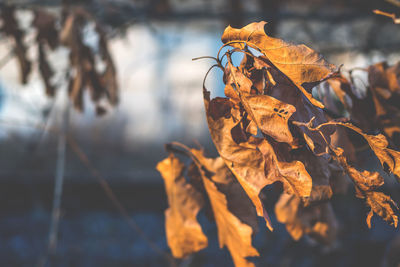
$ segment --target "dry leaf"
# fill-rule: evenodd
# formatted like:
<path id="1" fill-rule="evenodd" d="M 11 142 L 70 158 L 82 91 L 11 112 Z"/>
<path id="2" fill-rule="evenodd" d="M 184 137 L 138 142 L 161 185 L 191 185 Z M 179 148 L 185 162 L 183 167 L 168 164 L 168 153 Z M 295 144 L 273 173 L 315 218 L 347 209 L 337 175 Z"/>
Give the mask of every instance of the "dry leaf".
<path id="1" fill-rule="evenodd" d="M 320 242 L 328 244 L 333 243 L 337 235 L 338 225 L 337 221 L 330 204 L 326 203 L 310 207 L 303 207 L 300 199 L 294 195 L 282 194 L 275 207 L 275 213 L 279 222 L 284 223 L 288 232 L 294 240 L 298 240 L 306 234 Z"/>
<path id="2" fill-rule="evenodd" d="M 371 210 L 367 217 L 367 223 L 369 227 L 371 227 L 370 220 L 374 213 L 378 214 L 380 216 L 387 222 L 397 228 L 398 218 L 392 207 L 396 210 L 398 209 L 394 201 L 388 196 L 381 192 L 376 191 L 379 187 L 383 185 L 384 181 L 383 177 L 377 172 L 371 172 L 366 170 L 360 171 L 349 165 L 345 156 L 342 148 L 335 148 L 328 142 L 327 142 L 330 149 L 330 155 L 341 165 L 352 180 L 356 188 L 357 197 L 365 199 L 367 204 Z M 324 128 L 341 127 L 345 127 L 357 133 L 365 139 L 383 166 L 388 166 L 390 171 L 398 171 L 397 163 L 400 159 L 400 154 L 396 151 L 387 148 L 387 139 L 382 135 L 375 136 L 364 134 L 360 129 L 349 123 L 337 122 L 333 121 L 321 124 L 314 128 L 312 126 L 312 121 L 306 125 L 311 130 L 317 132 L 326 138 L 332 131 L 327 131 L 330 133 L 324 133 Z"/>
<path id="3" fill-rule="evenodd" d="M 251 245 L 254 232 L 258 227 L 256 211 L 250 200 L 231 172 L 220 157 L 215 159 L 205 157 L 202 150 L 190 149 L 181 144 L 173 143 L 184 149 L 183 153 L 189 156 L 193 161 L 196 170 L 192 170 L 188 173 L 192 184 L 200 182 L 202 190 L 196 191 L 195 199 L 190 199 L 193 194 L 179 192 L 191 201 L 197 200 L 197 192 L 202 192 L 208 201 L 213 212 L 213 216 L 217 225 L 220 247 L 227 247 L 231 255 L 236 266 L 255 266 L 245 258 L 259 255 L 256 249 Z M 177 160 L 171 153 L 169 158 L 158 164 L 158 168 L 166 180 L 166 172 L 173 177 L 181 177 L 180 180 L 184 179 L 182 175 L 184 167 L 183 163 L 170 164 L 171 159 Z M 174 192 L 170 189 L 179 187 L 179 180 L 174 181 L 167 188 L 167 192 Z M 182 203 L 175 210 L 183 215 L 187 214 L 190 210 L 182 209 Z M 191 209 L 191 212 L 197 213 L 198 209 Z M 175 238 L 167 234 L 168 240 Z M 168 146 L 169 151 L 174 148 Z M 168 216 L 166 224 L 168 228 Z M 166 166 L 164 169 L 162 164 Z M 190 186 L 186 183 L 186 187 Z M 169 164 L 165 165 L 164 162 Z"/>
<path id="4" fill-rule="evenodd" d="M 1 14 L 2 26 L 0 30 L 2 32 L 7 36 L 11 38 L 13 42 L 13 51 L 17 57 L 18 62 L 20 67 L 20 71 L 21 77 L 20 79 L 22 84 L 26 84 L 28 80 L 28 76 L 31 70 L 31 63 L 27 57 L 27 49 L 24 43 L 24 38 L 25 34 L 23 30 L 19 26 L 17 21 L 15 17 L 15 7 L 6 4 L 1 6 Z"/>
<path id="5" fill-rule="evenodd" d="M 289 78 L 293 82 L 294 82 L 311 103 L 322 108 L 323 106 L 320 102 L 313 98 L 306 85 L 323 80 L 332 73 L 335 69 L 334 65 L 329 64 L 316 52 L 304 45 L 298 45 L 290 44 L 278 39 L 267 36 L 264 31 L 265 22 L 260 22 L 256 23 L 252 23 L 240 29 L 236 29 L 229 26 L 226 28 L 221 38 L 224 44 L 243 49 L 245 44 L 260 51 L 272 64 Z"/>
<path id="6" fill-rule="evenodd" d="M 165 182 L 165 186 L 168 198 L 169 208 L 165 211 L 166 219 L 166 230 L 168 245 L 171 249 L 172 253 L 174 257 L 181 258 L 207 247 L 208 243 L 207 238 L 202 231 L 202 229 L 196 218 L 203 204 L 203 198 L 201 194 L 194 189 L 191 185 L 187 183 L 183 175 L 184 168 L 184 164 L 179 161 L 172 153 L 169 157 L 158 163 L 157 169 L 162 175 Z"/>
<path id="7" fill-rule="evenodd" d="M 258 251 L 251 245 L 253 232 L 257 227 L 256 211 L 229 169 L 226 166 L 222 158 L 211 159 L 205 158 L 201 150 L 192 149 L 191 152 L 194 156 L 197 165 L 202 178 L 203 183 L 212 207 L 218 230 L 219 243 L 221 248 L 226 246 L 230 252 L 236 267 L 247 266 L 255 266 L 245 258 L 247 257 L 259 256 Z M 240 203 L 242 207 L 235 207 L 233 202 Z"/>

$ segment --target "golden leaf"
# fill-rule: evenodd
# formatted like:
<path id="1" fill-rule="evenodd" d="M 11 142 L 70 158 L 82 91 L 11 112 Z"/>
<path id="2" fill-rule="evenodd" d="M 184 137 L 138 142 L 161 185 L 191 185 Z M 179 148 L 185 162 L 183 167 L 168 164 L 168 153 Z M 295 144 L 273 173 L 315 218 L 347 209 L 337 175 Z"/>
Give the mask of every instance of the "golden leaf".
<path id="1" fill-rule="evenodd" d="M 240 29 L 236 29 L 229 26 L 225 29 L 221 39 L 224 44 L 243 49 L 246 44 L 251 47 L 257 49 L 278 69 L 289 78 L 292 82 L 296 84 L 301 91 L 311 103 L 323 109 L 323 104 L 313 98 L 311 94 L 303 85 L 321 81 L 335 71 L 335 66 L 328 63 L 323 59 L 321 55 L 304 45 L 296 45 L 284 42 L 285 41 L 267 36 L 264 31 L 264 27 L 267 23 L 262 21 L 252 23 Z"/>
<path id="2" fill-rule="evenodd" d="M 157 169 L 162 175 L 165 182 L 165 186 L 168 198 L 169 206 L 165 213 L 166 217 L 166 227 L 167 241 L 174 257 L 181 258 L 207 247 L 208 243 L 207 238 L 202 231 L 202 229 L 196 218 L 199 211 L 203 205 L 203 199 L 200 193 L 195 190 L 190 184 L 188 184 L 183 176 L 184 166 L 172 153 L 169 157 L 158 163 Z"/>

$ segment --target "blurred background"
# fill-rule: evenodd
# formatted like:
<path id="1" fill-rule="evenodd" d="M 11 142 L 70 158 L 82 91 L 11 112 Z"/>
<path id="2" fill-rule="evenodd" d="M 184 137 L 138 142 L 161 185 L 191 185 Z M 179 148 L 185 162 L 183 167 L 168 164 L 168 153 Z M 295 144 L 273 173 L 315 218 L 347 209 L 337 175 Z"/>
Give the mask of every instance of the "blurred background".
<path id="1" fill-rule="evenodd" d="M 386 0 L 307 0 L 301 1 L 279 0 L 113 0 L 62 1 L 52 0 L 15 0 L 0 2 L 4 12 L 11 12 L 5 8 L 13 5 L 18 26 L 23 31 L 27 58 L 32 64 L 28 80 L 24 85 L 20 81 L 20 66 L 14 39 L 4 29 L 0 34 L 0 266 L 169 266 L 162 253 L 169 253 L 165 238 L 163 213 L 167 206 L 163 182 L 154 165 L 166 156 L 163 144 L 176 140 L 191 146 L 199 142 L 214 156 L 215 151 L 207 129 L 202 98 L 202 84 L 205 73 L 213 63 L 207 59 L 191 61 L 198 56 L 215 56 L 221 44 L 220 36 L 227 25 L 242 27 L 253 21 L 268 21 L 267 31 L 270 35 L 295 43 L 303 43 L 320 52 L 332 63 L 347 69 L 366 66 L 382 61 L 396 63 L 400 58 L 400 27 L 387 17 L 375 15 L 371 10 L 378 9 L 391 13 L 398 12 L 400 8 Z M 48 50 L 46 55 L 58 84 L 53 97 L 47 96 L 38 61 L 38 43 L 34 41 L 38 31 L 32 26 L 37 10 L 44 10 L 56 18 L 66 19 L 64 12 L 66 8 L 78 7 L 89 14 L 91 21 L 101 25 L 115 69 L 115 78 L 119 88 L 119 101 L 115 106 L 102 103 L 105 112 L 99 112 L 99 104 L 92 101 L 88 89 L 82 92 L 83 110 L 76 110 L 66 96 L 68 81 L 65 74 L 72 75 L 68 47 L 62 46 Z M 376 218 L 374 229 L 368 230 L 365 223 L 366 209 L 351 191 L 349 195 L 334 197 L 333 204 L 342 228 L 337 243 L 329 248 L 317 245 L 304 238 L 298 242 L 292 241 L 284 227 L 271 218 L 277 226 L 273 233 L 261 228 L 255 239 L 255 246 L 262 256 L 254 261 L 259 266 L 382 266 L 394 242 L 397 231 Z M 210 243 L 209 248 L 182 262 L 178 266 L 231 266 L 232 262 L 226 249 L 219 250 L 215 227 L 202 217 Z M 218 96 L 223 93 L 222 73 L 217 70 L 209 75 L 206 85 Z M 88 46 L 98 41 L 99 36 L 90 24 L 82 28 L 83 42 Z M 67 146 L 63 133 L 75 139 L 75 147 Z M 49 231 L 58 236 L 49 250 Z M 56 211 L 60 216 L 53 216 L 54 199 L 59 199 Z M 365 78 L 360 74 L 360 84 L 365 83 Z M 54 26 L 58 29 L 63 27 L 58 21 Z"/>

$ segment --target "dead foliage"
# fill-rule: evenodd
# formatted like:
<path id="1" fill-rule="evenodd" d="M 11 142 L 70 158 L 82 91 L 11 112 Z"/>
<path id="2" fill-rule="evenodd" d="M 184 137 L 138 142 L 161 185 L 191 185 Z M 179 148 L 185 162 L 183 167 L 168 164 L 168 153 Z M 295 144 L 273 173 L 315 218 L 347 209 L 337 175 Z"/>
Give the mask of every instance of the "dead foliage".
<path id="1" fill-rule="evenodd" d="M 41 8 L 32 9 L 34 16 L 31 27 L 35 30 L 35 39 L 31 42 L 26 41 L 26 30 L 19 28 L 15 13 L 15 7 L 8 5 L 1 5 L 1 18 L 2 26 L 0 30 L 13 41 L 13 51 L 17 57 L 20 66 L 21 82 L 25 84 L 32 69 L 32 62 L 38 62 L 38 70 L 45 87 L 45 93 L 52 98 L 61 84 L 54 80 L 55 71 L 49 59 L 49 52 L 57 49 L 61 46 L 69 50 L 69 65 L 65 76 L 67 80 L 69 94 L 75 108 L 82 111 L 84 107 L 84 91 L 88 90 L 99 115 L 103 115 L 107 107 L 102 100 L 105 99 L 109 104 L 114 105 L 118 103 L 118 88 L 115 65 L 109 51 L 106 34 L 100 24 L 83 8 L 65 5 L 62 10 L 62 16 L 58 16 Z M 96 36 L 97 42 L 92 44 L 85 41 L 85 30 L 91 26 Z M 27 51 L 30 46 L 37 46 L 37 60 L 28 60 Z"/>
<path id="2" fill-rule="evenodd" d="M 329 200 L 336 194 L 345 192 L 349 180 L 354 186 L 357 197 L 363 199 L 370 210 L 366 218 L 367 225 L 371 228 L 371 217 L 377 215 L 396 228 L 398 223 L 398 209 L 396 203 L 381 190 L 384 183 L 382 171 L 400 178 L 400 154 L 391 143 L 397 143 L 395 136 L 400 126 L 396 119 L 398 115 L 399 65 L 390 67 L 385 64 L 377 64 L 368 69 L 370 86 L 366 98 L 361 98 L 353 92 L 353 85 L 340 74 L 340 70 L 328 62 L 319 54 L 305 45 L 295 45 L 266 35 L 264 31 L 265 22 L 250 24 L 240 29 L 227 27 L 222 36 L 223 45 L 218 53 L 215 66 L 223 70 L 223 80 L 225 84 L 225 97 L 212 97 L 207 88 L 203 85 L 204 103 L 209 130 L 220 157 L 214 159 L 206 158 L 201 150 L 191 149 L 176 143 L 167 146 L 170 156 L 164 161 L 175 159 L 174 153 L 184 154 L 191 159 L 185 181 L 196 193 L 182 192 L 182 197 L 194 199 L 200 195 L 211 210 L 218 229 L 220 245 L 228 248 L 236 266 L 253 266 L 246 257 L 259 255 L 257 250 L 251 246 L 251 238 L 256 228 L 255 214 L 264 218 L 268 229 L 274 229 L 263 202 L 263 190 L 267 185 L 282 184 L 282 195 L 274 208 L 278 221 L 285 224 L 290 235 L 296 240 L 305 235 L 325 244 L 332 244 L 337 234 L 338 224 Z M 334 118 L 332 108 L 336 108 L 331 95 L 318 100 L 312 94 L 312 88 L 323 84 L 334 91 L 344 107 L 350 111 L 351 118 Z M 359 148 L 358 144 L 362 144 L 373 152 L 381 164 L 381 171 L 362 170 L 358 165 L 355 153 Z M 171 204 L 167 213 L 167 238 L 175 257 L 182 257 L 175 252 L 181 244 L 170 245 L 174 238 L 168 235 L 171 230 L 169 210 L 173 208 Z M 158 168 L 164 177 L 173 172 L 182 174 L 183 166 L 181 162 L 178 167 Z M 180 183 L 166 184 L 168 196 L 181 187 Z M 239 64 L 231 58 L 234 53 L 242 54 L 243 58 Z M 183 202 L 179 208 L 183 212 L 175 215 L 177 219 L 186 214 Z M 234 205 L 230 202 L 235 196 L 244 200 Z M 196 244 L 196 236 L 187 235 L 191 240 L 186 244 Z M 375 109 L 367 108 L 372 117 L 366 117 L 366 109 L 372 102 Z M 192 245 L 188 250 L 195 253 L 200 246 Z M 374 135 L 368 134 L 373 130 L 380 130 L 382 134 Z M 198 208 L 192 210 L 191 219 L 197 215 Z M 253 214 L 238 213 L 241 208 Z"/>

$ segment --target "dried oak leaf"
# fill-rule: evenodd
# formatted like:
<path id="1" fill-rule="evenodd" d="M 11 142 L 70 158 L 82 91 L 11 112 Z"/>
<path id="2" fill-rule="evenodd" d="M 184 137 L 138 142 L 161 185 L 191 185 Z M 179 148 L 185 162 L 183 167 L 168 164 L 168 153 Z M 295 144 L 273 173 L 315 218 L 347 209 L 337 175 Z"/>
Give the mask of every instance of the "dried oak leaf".
<path id="1" fill-rule="evenodd" d="M 316 82 L 321 81 L 334 72 L 335 66 L 327 63 L 318 53 L 304 45 L 296 45 L 287 43 L 282 40 L 267 36 L 263 29 L 267 22 L 252 23 L 240 29 L 236 29 L 229 26 L 226 28 L 221 38 L 223 43 L 240 49 L 244 49 L 245 45 L 249 46 L 260 51 L 269 61 L 273 65 L 290 79 L 308 99 L 311 103 L 323 109 L 323 104 L 313 98 L 311 92 L 311 85 Z"/>
<path id="2" fill-rule="evenodd" d="M 288 121 L 291 116 L 297 110 L 294 106 L 280 101 L 268 95 L 262 95 L 250 94 L 253 82 L 242 73 L 239 68 L 235 67 L 229 62 L 226 68 L 227 85 L 236 87 L 239 98 L 245 109 L 257 126 L 263 133 L 268 135 L 275 139 L 278 142 L 285 142 L 289 144 L 292 144 L 294 140 L 288 126 Z"/>
<path id="3" fill-rule="evenodd" d="M 304 235 L 308 235 L 320 242 L 327 244 L 333 243 L 337 235 L 338 225 L 337 221 L 330 203 L 325 203 L 308 207 L 304 207 L 300 198 L 294 195 L 282 194 L 275 206 L 275 213 L 279 222 L 284 223 L 288 232 L 294 240 L 299 240 Z"/>
<path id="4" fill-rule="evenodd" d="M 92 100 L 96 105 L 104 97 L 109 100 L 110 104 L 115 105 L 118 101 L 118 90 L 116 78 L 116 72 L 114 64 L 108 49 L 104 33 L 98 23 L 94 21 L 91 15 L 81 8 L 76 8 L 65 11 L 67 15 L 62 29 L 60 33 L 60 39 L 61 43 L 70 49 L 70 63 L 72 71 L 70 72 L 69 87 L 70 97 L 78 110 L 83 110 L 83 89 L 88 88 L 90 92 Z M 95 30 L 99 37 L 99 41 L 98 45 L 100 57 L 103 61 L 106 69 L 102 72 L 98 70 L 97 52 L 84 43 L 82 29 L 88 22 L 92 22 L 96 25 Z"/>
<path id="5" fill-rule="evenodd" d="M 232 104 L 228 98 L 217 98 L 210 100 L 210 93 L 204 88 L 203 92 L 207 119 L 210 132 L 213 141 L 220 155 L 224 160 L 229 169 L 233 172 L 235 176 L 257 209 L 257 214 L 264 217 L 268 228 L 272 229 L 268 215 L 264 208 L 259 195 L 261 191 L 264 187 L 277 181 L 282 182 L 286 192 L 298 194 L 301 197 L 308 197 L 311 192 L 312 182 L 311 178 L 300 161 L 286 162 L 278 159 L 272 146 L 264 139 L 251 136 L 248 139 L 239 126 L 239 128 L 232 115 Z M 218 108 L 213 107 L 218 106 Z"/>
<path id="6" fill-rule="evenodd" d="M 369 135 L 362 132 L 362 130 L 350 123 L 334 122 L 329 122 L 322 125 L 333 125 L 333 124 L 345 127 L 352 130 L 362 136 L 368 143 L 370 147 L 373 151 L 379 160 L 383 168 L 388 167 L 391 172 L 400 180 L 400 152 L 392 149 L 388 148 L 388 142 L 385 136 L 381 134 L 375 135 Z"/>
<path id="7" fill-rule="evenodd" d="M 374 108 L 376 113 L 374 117 L 375 126 L 379 129 L 394 142 L 396 146 L 400 146 L 400 71 L 400 62 L 392 66 L 388 66 L 387 62 L 383 62 L 372 65 L 368 69 L 368 77 L 369 85 L 368 90 L 372 96 Z"/>
<path id="8" fill-rule="evenodd" d="M 36 39 L 38 43 L 44 43 L 48 45 L 51 49 L 55 49 L 59 45 L 58 32 L 56 25 L 57 20 L 55 16 L 46 11 L 42 9 L 36 9 L 34 12 L 34 18 L 31 24 L 36 28 L 37 32 Z"/>
<path id="9" fill-rule="evenodd" d="M 51 80 L 54 72 L 49 63 L 47 59 L 46 52 L 46 45 L 52 49 L 54 49 L 58 46 L 59 42 L 58 37 L 58 32 L 56 28 L 56 17 L 41 9 L 38 9 L 34 11 L 35 16 L 32 22 L 32 26 L 36 28 L 37 31 L 36 36 L 36 40 L 38 45 L 39 65 L 39 72 L 45 85 L 46 91 L 47 96 L 54 96 L 55 92 L 55 87 Z"/>
<path id="10" fill-rule="evenodd" d="M 289 121 L 294 121 L 309 122 L 313 117 L 316 124 L 327 122 L 324 112 L 321 108 L 317 107 L 309 102 L 302 92 L 301 93 L 293 82 L 279 71 L 273 68 L 270 68 L 269 73 L 275 84 L 268 89 L 267 94 L 285 103 L 292 105 L 296 110 L 289 119 Z M 320 135 L 311 131 L 306 127 L 300 126 L 299 129 L 302 134 L 302 137 L 307 140 L 313 152 L 317 155 L 323 155 L 328 149 L 325 142 Z"/>
<path id="11" fill-rule="evenodd" d="M 101 79 L 100 80 L 102 85 L 107 91 L 107 96 L 110 101 L 111 105 L 116 105 L 119 100 L 119 94 L 117 78 L 116 70 L 114 62 L 109 50 L 104 30 L 103 30 L 98 23 L 96 26 L 96 31 L 99 36 L 99 45 L 100 53 L 106 67 L 104 71 L 101 75 Z"/>
<path id="12" fill-rule="evenodd" d="M 26 84 L 28 81 L 28 77 L 30 73 L 31 69 L 31 63 L 27 57 L 27 49 L 24 43 L 24 38 L 25 34 L 23 30 L 19 27 L 17 19 L 15 17 L 15 7 L 10 5 L 1 5 L 1 15 L 2 25 L 0 31 L 4 33 L 4 34 L 12 39 L 14 43 L 13 51 L 17 57 L 18 62 L 20 67 L 20 79 L 22 84 Z"/>
<path id="13" fill-rule="evenodd" d="M 382 62 L 367 67 L 369 85 L 366 88 L 366 93 L 364 97 L 359 96 L 353 92 L 354 85 L 348 80 L 342 76 L 332 78 L 327 81 L 345 107 L 350 114 L 351 119 L 365 132 L 378 130 L 387 136 L 393 145 L 400 147 L 400 62 L 390 67 L 386 62 Z"/>
<path id="14" fill-rule="evenodd" d="M 310 196 L 306 197 L 301 197 L 302 202 L 305 207 L 317 204 L 328 201 L 332 197 L 333 193 L 331 188 L 330 181 L 332 174 L 331 168 L 328 168 L 329 164 L 333 165 L 335 163 L 329 163 L 329 161 L 323 157 L 318 157 L 313 154 L 310 150 L 305 147 L 302 147 L 295 151 L 291 151 L 292 157 L 293 159 L 301 161 L 312 178 L 312 187 L 311 191 Z"/>
<path id="15" fill-rule="evenodd" d="M 254 135 L 252 126 L 255 125 L 264 133 L 272 137 L 279 142 L 286 142 L 293 148 L 297 148 L 298 144 L 298 140 L 293 138 L 292 134 L 289 130 L 288 120 L 308 122 L 312 117 L 319 123 L 327 122 L 323 110 L 310 103 L 304 95 L 288 77 L 274 67 L 269 65 L 266 58 L 262 56 L 259 57 L 251 56 L 251 52 L 244 50 L 245 55 L 239 67 L 234 67 L 231 61 L 230 54 L 227 53 L 228 63 L 224 72 L 224 81 L 226 84 L 226 88 L 233 88 L 229 91 L 235 91 L 227 95 L 235 103 L 240 102 L 248 114 L 247 119 L 251 120 L 247 130 L 246 131 Z M 324 142 L 317 133 L 315 134 L 304 127 L 300 129 L 303 133 L 305 137 L 310 136 L 315 144 L 313 150 L 317 155 L 326 152 L 327 148 Z M 250 92 L 251 98 L 265 100 L 270 97 L 268 102 L 273 102 L 272 111 L 266 101 L 261 109 L 261 103 L 257 103 L 256 108 L 254 110 L 245 97 L 249 95 Z M 263 71 L 263 75 L 258 75 L 254 78 L 251 73 L 257 70 Z M 258 86 L 260 77 L 265 86 Z M 259 120 L 265 119 L 263 125 Z M 274 120 L 270 120 L 271 116 Z M 236 95 L 232 96 L 234 92 Z"/>
<path id="16" fill-rule="evenodd" d="M 353 167 L 349 166 L 343 154 L 343 150 L 339 148 L 335 152 L 337 155 L 338 161 L 340 162 L 353 182 L 355 186 L 356 190 L 356 196 L 366 200 L 366 204 L 370 207 L 370 211 L 366 219 L 367 224 L 370 229 L 371 227 L 371 219 L 374 213 L 378 215 L 388 223 L 393 226 L 397 228 L 398 221 L 398 217 L 392 207 L 398 210 L 398 208 L 394 201 L 388 196 L 381 192 L 376 191 L 384 182 L 383 177 L 377 172 L 370 172 L 366 170 L 362 171 L 362 172 Z"/>
<path id="17" fill-rule="evenodd" d="M 46 88 L 46 94 L 49 96 L 54 96 L 55 92 L 55 86 L 52 84 L 51 79 L 54 74 L 54 73 L 48 61 L 44 49 L 42 42 L 38 44 L 39 58 L 39 71 Z"/>
<path id="18" fill-rule="evenodd" d="M 370 228 L 370 220 L 373 214 L 375 213 L 379 215 L 388 223 L 397 227 L 398 218 L 393 209 L 392 206 L 398 209 L 397 207 L 391 198 L 383 193 L 375 191 L 384 184 L 384 178 L 377 172 L 371 172 L 366 170 L 360 171 L 349 165 L 345 156 L 342 148 L 338 147 L 337 148 L 329 144 L 331 155 L 336 161 L 340 163 L 355 185 L 357 197 L 365 199 L 367 204 L 371 210 L 367 217 L 367 223 Z M 345 123 L 332 121 L 319 125 L 312 129 L 312 120 L 307 126 L 310 130 L 318 132 L 323 136 L 327 136 L 333 131 L 329 130 L 328 133 L 324 133 L 324 128 L 339 127 L 345 127 L 352 130 L 362 136 L 368 143 L 380 161 L 382 166 L 387 165 L 391 171 L 398 171 L 395 166 L 399 160 L 399 152 L 387 148 L 387 139 L 382 135 L 375 136 L 364 134 L 360 129 L 349 123 Z"/>
<path id="19" fill-rule="evenodd" d="M 381 217 L 381 218 L 395 227 L 397 227 L 398 223 L 398 216 L 394 215 L 394 210 L 393 212 L 392 206 L 398 210 L 396 203 L 388 196 L 381 192 L 370 191 L 372 192 L 366 192 L 366 203 L 370 206 L 370 210 L 368 214 L 366 219 L 368 227 L 371 228 L 371 218 L 373 217 L 374 213 Z"/>
<path id="20" fill-rule="evenodd" d="M 193 188 L 185 179 L 183 175 L 184 168 L 184 164 L 171 153 L 169 157 L 158 163 L 156 168 L 161 174 L 165 182 L 165 186 L 168 198 L 169 206 L 165 213 L 166 217 L 166 229 L 167 241 L 174 257 L 181 258 L 207 247 L 208 243 L 207 237 L 204 234 L 200 225 L 197 220 L 197 215 L 203 204 L 203 196 Z"/>
<path id="21" fill-rule="evenodd" d="M 257 227 L 257 221 L 255 211 L 240 185 L 236 181 L 231 172 L 226 166 L 224 161 L 220 158 L 213 159 L 205 158 L 201 150 L 192 149 L 191 151 L 195 158 L 195 162 L 199 169 L 205 189 L 211 204 L 218 230 L 218 236 L 220 247 L 226 246 L 230 252 L 236 267 L 254 266 L 254 264 L 248 261 L 245 257 L 259 256 L 258 252 L 252 245 L 252 236 L 254 227 Z M 244 207 L 233 206 L 233 201 Z"/>

